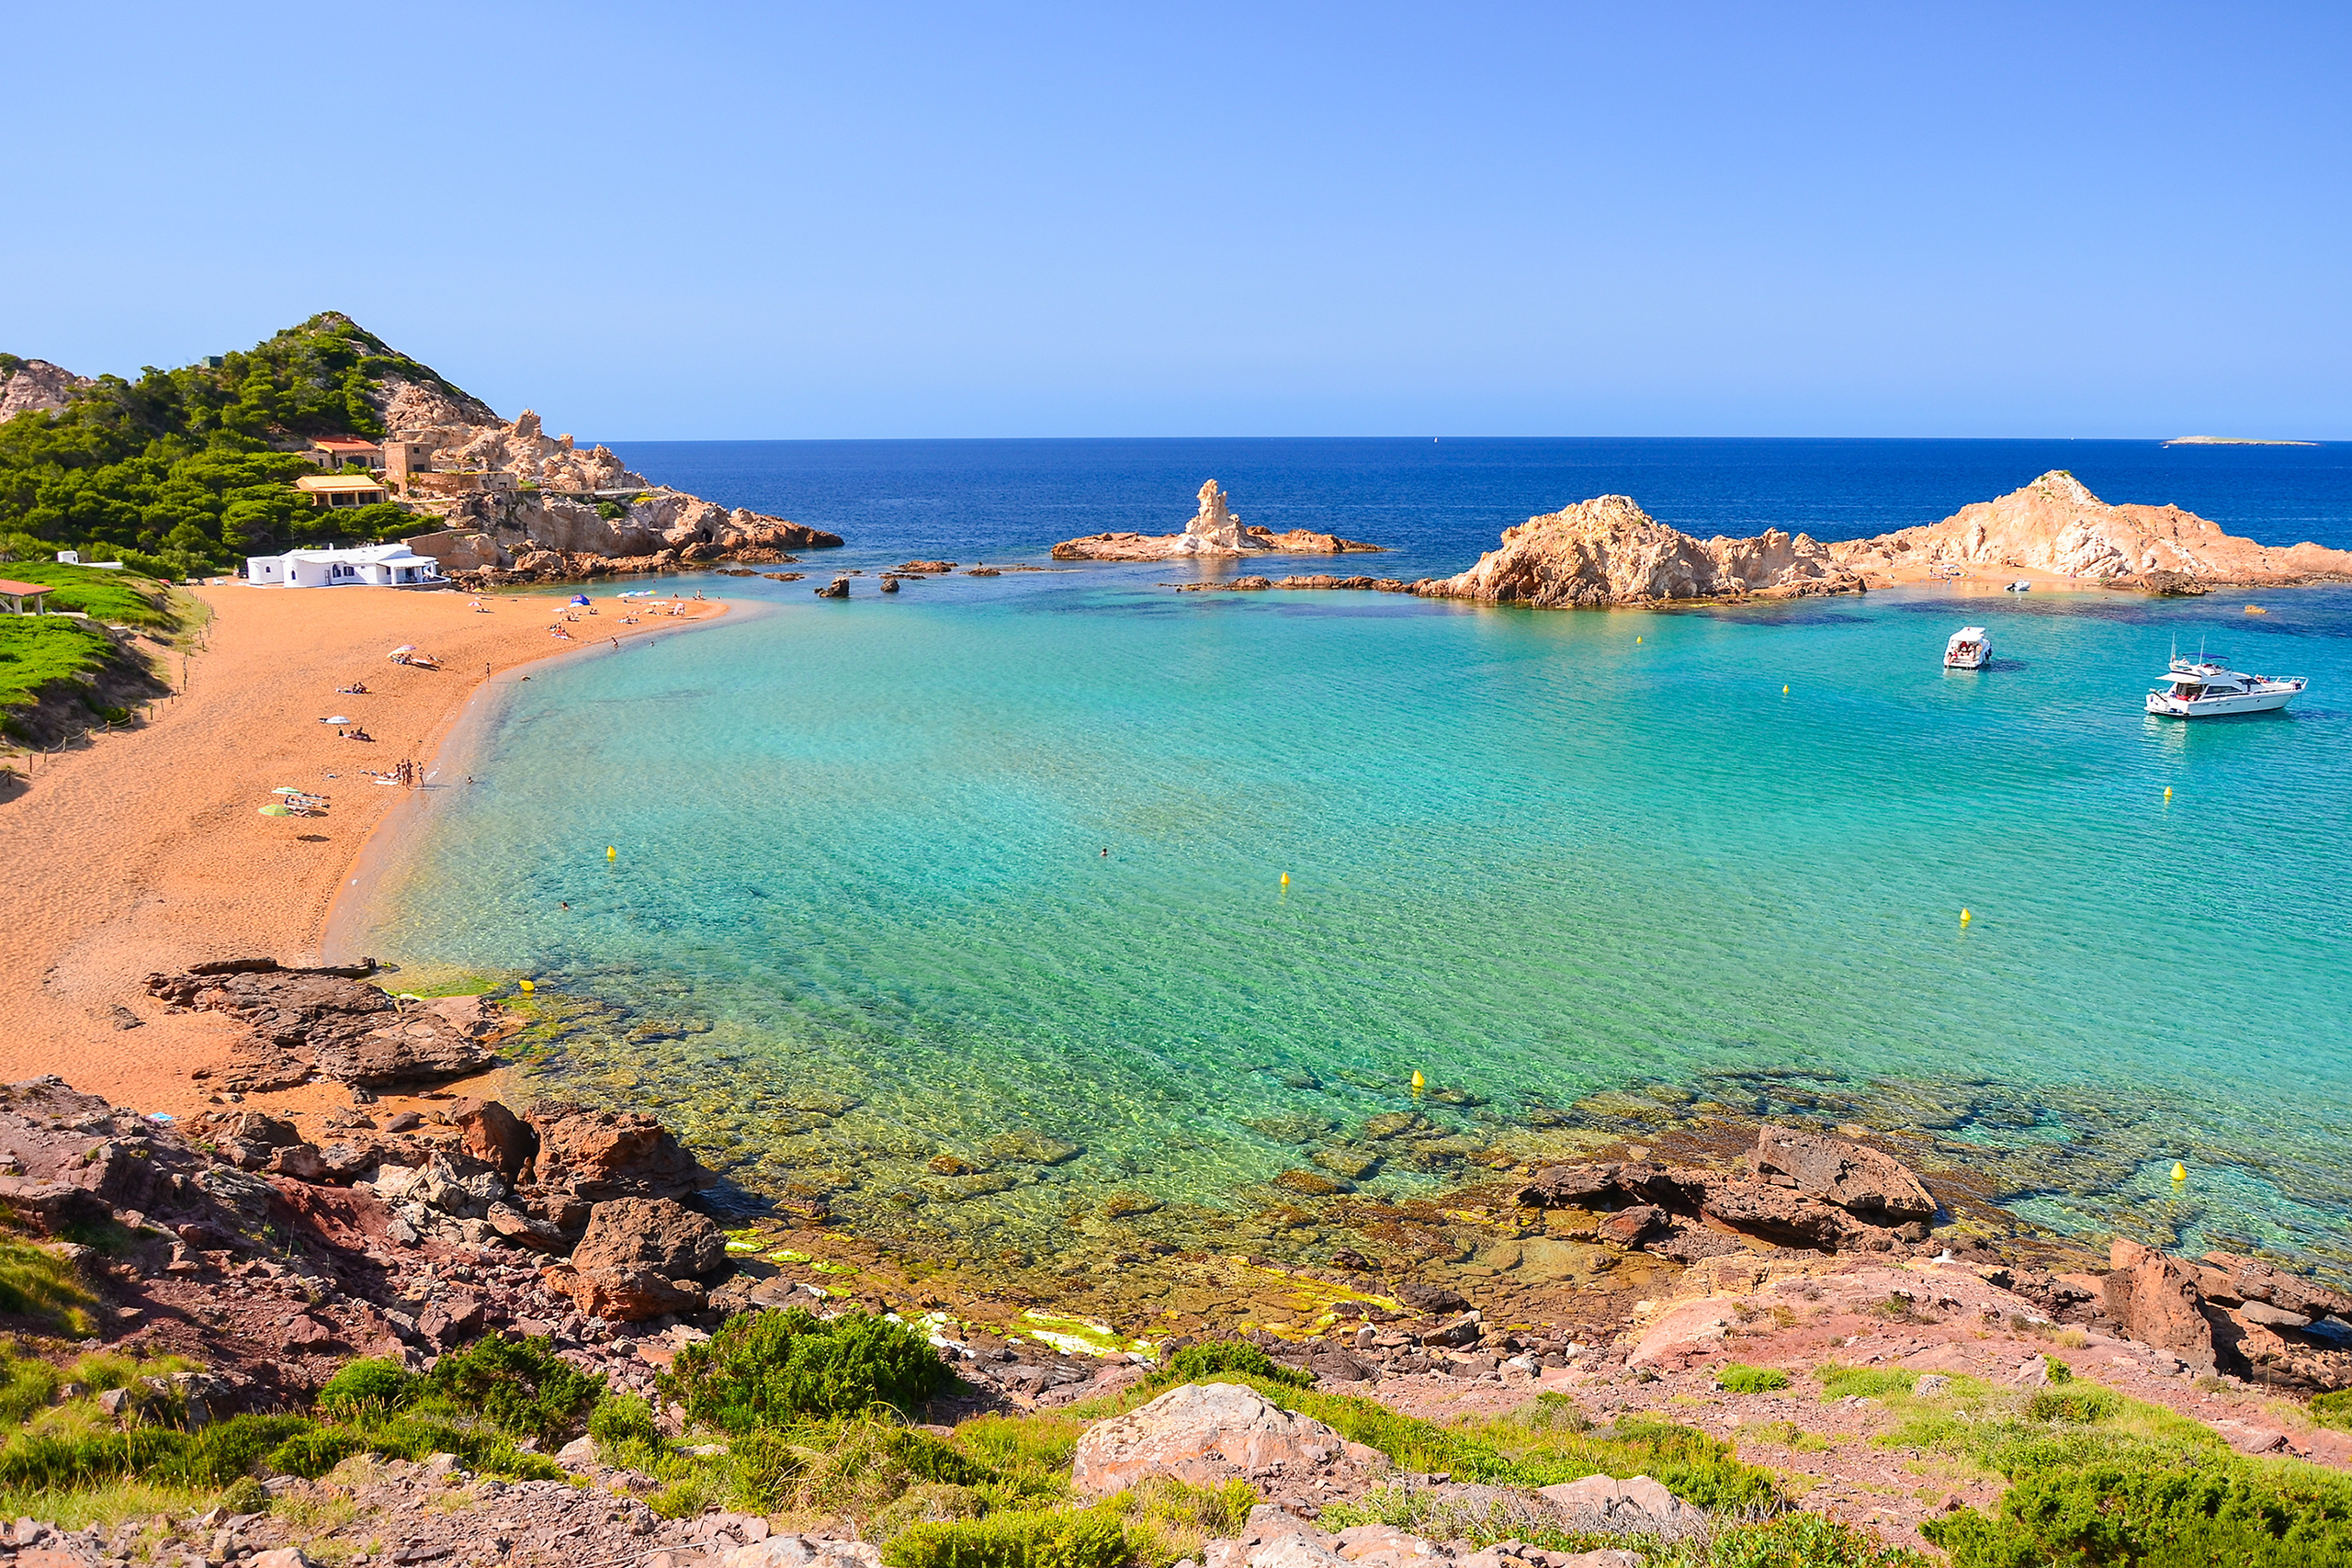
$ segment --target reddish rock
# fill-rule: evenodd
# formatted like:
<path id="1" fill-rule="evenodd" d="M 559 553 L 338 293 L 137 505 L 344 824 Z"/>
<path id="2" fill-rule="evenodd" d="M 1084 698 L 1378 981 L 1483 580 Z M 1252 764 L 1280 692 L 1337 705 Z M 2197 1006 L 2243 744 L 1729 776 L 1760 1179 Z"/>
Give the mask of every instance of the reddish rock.
<path id="1" fill-rule="evenodd" d="M 708 1298 L 700 1280 L 726 1266 L 725 1237 L 712 1222 L 669 1199 L 624 1198 L 596 1204 L 570 1261 L 542 1273 L 550 1287 L 571 1296 L 584 1313 L 615 1321 L 639 1321 L 666 1314 L 698 1310 Z"/>
<path id="2" fill-rule="evenodd" d="M 1760 1129 L 1753 1161 L 1759 1175 L 1789 1177 L 1796 1191 L 1885 1224 L 1933 1217 L 1938 1202 L 1910 1169 L 1891 1156 L 1855 1142 L 1801 1129 L 1769 1126 Z"/>
<path id="3" fill-rule="evenodd" d="M 1262 1487 L 1270 1482 L 1287 1489 L 1313 1481 L 1351 1474 L 1359 1479 L 1385 1465 L 1376 1451 L 1347 1440 L 1324 1424 L 1278 1408 L 1250 1389 L 1229 1383 L 1180 1386 L 1126 1415 L 1098 1422 L 1080 1437 L 1074 1454 L 1072 1482 L 1081 1495 L 1101 1495 L 1117 1492 L 1149 1475 L 1166 1475 L 1195 1485 L 1211 1486 L 1245 1477 Z"/>
<path id="4" fill-rule="evenodd" d="M 2102 1280 L 2106 1313 L 2127 1337 L 2170 1351 L 2210 1373 L 2215 1366 L 2216 1355 L 2212 1328 L 2208 1322 L 2193 1269 L 2188 1264 L 2119 1236 L 2110 1245 L 2110 1271 Z"/>
<path id="5" fill-rule="evenodd" d="M 1645 1238 L 1662 1227 L 1666 1216 L 1661 1209 L 1652 1204 L 1637 1204 L 1602 1218 L 1598 1228 L 1602 1238 L 1628 1247 L 1636 1247 Z"/>
<path id="6" fill-rule="evenodd" d="M 536 1107 L 528 1118 L 539 1142 L 534 1169 L 536 1182 L 545 1194 L 560 1193 L 592 1203 L 622 1197 L 682 1197 L 709 1186 L 714 1179 L 656 1119 L 640 1112 L 583 1110 L 568 1106 Z"/>
<path id="7" fill-rule="evenodd" d="M 452 1102 L 447 1112 L 447 1121 L 460 1131 L 462 1146 L 470 1155 L 495 1169 L 509 1183 L 516 1181 L 529 1166 L 537 1144 L 528 1126 L 499 1101 L 469 1097 Z"/>

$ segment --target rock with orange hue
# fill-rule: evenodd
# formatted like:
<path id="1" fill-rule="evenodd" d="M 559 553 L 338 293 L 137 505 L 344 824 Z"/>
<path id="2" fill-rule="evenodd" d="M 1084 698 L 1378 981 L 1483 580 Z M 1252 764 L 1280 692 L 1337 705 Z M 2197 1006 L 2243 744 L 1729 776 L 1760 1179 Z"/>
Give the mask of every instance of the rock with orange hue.
<path id="1" fill-rule="evenodd" d="M 1181 535 L 1149 536 L 1133 532 L 1110 532 L 1056 544 L 1051 553 L 1054 559 L 1130 561 L 1232 558 L 1254 554 L 1329 554 L 1381 550 L 1378 547 L 1306 529 L 1278 534 L 1262 526 L 1246 527 L 1228 507 L 1227 494 L 1215 479 L 1206 480 L 1198 491 L 1198 512 Z"/>
<path id="2" fill-rule="evenodd" d="M 2182 578 L 2206 586 L 2352 580 L 2352 553 L 2308 543 L 2272 547 L 2227 535 L 2215 524 L 2174 506 L 2109 505 L 2065 470 L 2052 470 L 2008 495 L 1966 506 L 1944 521 L 1826 547 L 1845 569 L 1890 581 L 1925 576 L 1933 566 L 1978 566 L 2033 570 L 2120 585 L 2145 580 L 2159 592 L 2178 592 Z"/>
<path id="3" fill-rule="evenodd" d="M 1863 591 L 1863 581 L 1810 536 L 1770 530 L 1755 538 L 1700 540 L 1653 519 L 1628 496 L 1603 495 L 1505 530 L 1499 546 L 1464 573 L 1415 585 L 1421 596 L 1565 608 L 1755 596 L 1772 598 Z"/>
<path id="4" fill-rule="evenodd" d="M 2105 1312 L 2129 1338 L 2171 1351 L 2209 1373 L 2214 1369 L 2216 1358 L 2213 1331 L 2206 1317 L 2194 1269 L 2186 1263 L 2119 1236 L 2110 1243 L 2110 1270 L 2103 1281 Z"/>
<path id="5" fill-rule="evenodd" d="M 1752 1161 L 1759 1175 L 1788 1177 L 1797 1193 L 1826 1201 L 1885 1225 L 1934 1216 L 1938 1202 L 1911 1170 L 1893 1156 L 1861 1144 L 1802 1128 L 1761 1127 Z"/>
<path id="6" fill-rule="evenodd" d="M 1148 1475 L 1164 1475 L 1198 1486 L 1215 1486 L 1245 1476 L 1262 1486 L 1269 1479 L 1287 1490 L 1299 1483 L 1349 1474 L 1356 1481 L 1386 1465 L 1377 1451 L 1348 1440 L 1321 1422 L 1278 1408 L 1251 1389 L 1229 1383 L 1178 1386 L 1129 1414 L 1098 1422 L 1080 1437 L 1074 1454 L 1072 1482 L 1085 1496 L 1122 1492 Z"/>

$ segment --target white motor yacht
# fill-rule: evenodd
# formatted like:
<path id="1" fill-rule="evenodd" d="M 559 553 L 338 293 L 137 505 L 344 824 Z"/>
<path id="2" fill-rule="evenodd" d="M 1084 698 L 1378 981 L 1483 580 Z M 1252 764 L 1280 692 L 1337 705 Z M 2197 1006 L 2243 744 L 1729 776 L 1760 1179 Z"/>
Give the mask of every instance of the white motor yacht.
<path id="1" fill-rule="evenodd" d="M 2165 685 L 2147 694 L 2144 706 L 2150 715 L 2182 717 L 2224 716 L 2265 712 L 2282 708 L 2308 686 L 2305 677 L 2274 678 L 2234 671 L 2200 655 L 2196 660 L 2172 658 Z"/>
<path id="2" fill-rule="evenodd" d="M 1986 628 L 1980 626 L 1967 626 L 1953 634 L 1948 642 L 1943 662 L 1945 667 L 1973 670 L 1985 668 L 1990 657 L 1990 638 Z"/>
<path id="3" fill-rule="evenodd" d="M 2033 585 L 2030 580 L 2019 580 L 2012 581 L 2006 585 L 2005 592 L 2030 592 Z"/>

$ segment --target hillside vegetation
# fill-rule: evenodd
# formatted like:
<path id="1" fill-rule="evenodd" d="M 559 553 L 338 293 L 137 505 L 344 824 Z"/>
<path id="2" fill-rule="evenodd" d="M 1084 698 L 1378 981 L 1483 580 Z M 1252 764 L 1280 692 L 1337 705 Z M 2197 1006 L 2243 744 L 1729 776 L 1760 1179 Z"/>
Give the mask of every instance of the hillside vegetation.
<path id="1" fill-rule="evenodd" d="M 340 313 L 325 312 L 214 364 L 143 370 L 136 381 L 104 376 L 59 412 L 26 412 L 0 425 L 0 558 L 47 559 L 59 548 L 81 548 L 87 558 L 119 558 L 153 575 L 172 578 L 231 567 L 243 557 L 308 541 L 388 537 L 432 525 L 391 503 L 329 512 L 288 488 L 293 478 L 319 471 L 298 454 L 304 442 L 322 435 L 380 436 L 385 378 L 398 378 L 472 400 L 430 368 L 397 352 Z"/>

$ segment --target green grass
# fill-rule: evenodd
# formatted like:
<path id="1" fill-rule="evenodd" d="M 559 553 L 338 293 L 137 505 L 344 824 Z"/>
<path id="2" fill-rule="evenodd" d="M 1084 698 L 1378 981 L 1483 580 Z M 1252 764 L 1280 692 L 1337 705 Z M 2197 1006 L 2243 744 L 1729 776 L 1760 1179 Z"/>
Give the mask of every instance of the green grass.
<path id="1" fill-rule="evenodd" d="M 1915 1371 L 1883 1369 L 1845 1367 L 1834 1362 L 1816 1369 L 1815 1375 L 1823 1384 L 1822 1399 L 1826 1403 L 1856 1396 L 1882 1400 L 1893 1393 L 1908 1394 L 1920 1375 Z"/>
<path id="2" fill-rule="evenodd" d="M 108 623 L 167 629 L 176 626 L 179 617 L 167 585 L 127 569 L 112 571 L 45 560 L 14 560 L 0 566 L 0 578 L 52 586 L 57 590 L 48 597 L 49 609 L 80 612 Z"/>
<path id="3" fill-rule="evenodd" d="M 89 682 L 119 657 L 116 646 L 103 630 L 72 618 L 0 615 L 0 710 L 34 705 L 47 689 L 66 682 Z"/>
<path id="4" fill-rule="evenodd" d="M 1736 1393 L 1753 1393 L 1786 1389 L 1790 1384 L 1789 1374 L 1778 1369 L 1763 1368 L 1739 1363 L 1726 1363 L 1716 1371 L 1717 1384 L 1725 1391 Z"/>

